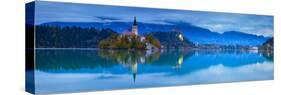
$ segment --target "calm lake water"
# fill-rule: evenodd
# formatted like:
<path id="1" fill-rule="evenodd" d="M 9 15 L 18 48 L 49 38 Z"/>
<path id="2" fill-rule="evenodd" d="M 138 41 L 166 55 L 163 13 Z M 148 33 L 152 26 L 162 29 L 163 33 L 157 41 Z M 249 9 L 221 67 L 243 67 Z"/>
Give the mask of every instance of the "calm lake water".
<path id="1" fill-rule="evenodd" d="M 274 77 L 273 73 L 274 69 L 273 58 L 273 54 L 245 51 L 219 51 L 215 50 L 207 51 L 202 51 L 167 50 L 159 52 L 147 51 L 108 50 L 36 50 L 35 91 L 37 93 L 56 93 L 71 92 L 92 91 L 103 90 L 122 89 L 133 88 L 152 87 L 167 86 L 184 85 L 205 84 L 214 83 L 261 80 L 270 80 Z"/>

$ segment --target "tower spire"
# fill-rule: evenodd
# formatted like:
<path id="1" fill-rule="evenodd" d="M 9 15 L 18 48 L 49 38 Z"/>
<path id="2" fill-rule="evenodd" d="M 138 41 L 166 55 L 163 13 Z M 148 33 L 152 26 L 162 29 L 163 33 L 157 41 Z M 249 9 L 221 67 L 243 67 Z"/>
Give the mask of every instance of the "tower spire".
<path id="1" fill-rule="evenodd" d="M 134 16 L 134 24 L 132 25 L 137 25 L 136 18 L 136 16 Z"/>
<path id="2" fill-rule="evenodd" d="M 132 32 L 134 35 L 138 35 L 138 29 L 137 25 L 136 16 L 134 16 L 134 20 L 132 28 Z"/>

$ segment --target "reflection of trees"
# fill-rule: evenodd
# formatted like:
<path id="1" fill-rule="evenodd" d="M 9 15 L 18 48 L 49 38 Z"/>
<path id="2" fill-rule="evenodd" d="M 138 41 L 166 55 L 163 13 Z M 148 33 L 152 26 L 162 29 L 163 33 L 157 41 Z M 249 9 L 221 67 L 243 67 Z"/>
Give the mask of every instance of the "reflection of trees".
<path id="1" fill-rule="evenodd" d="M 151 63 L 151 65 L 164 66 L 169 66 L 179 68 L 184 62 L 185 61 L 189 59 L 189 57 L 193 55 L 194 53 L 194 51 L 184 50 L 164 50 L 164 52 L 163 50 L 159 59 Z"/>
<path id="2" fill-rule="evenodd" d="M 259 51 L 259 53 L 263 55 L 267 60 L 273 61 L 274 59 L 274 52 L 272 51 Z"/>
<path id="3" fill-rule="evenodd" d="M 261 52 L 259 53 L 255 52 L 243 51 L 206 51 L 202 50 L 198 51 L 186 50 L 175 50 L 170 49 L 166 50 L 162 50 L 161 52 L 156 51 L 136 50 L 36 50 L 36 69 L 43 70 L 78 70 L 82 68 L 91 69 L 96 72 L 102 72 L 103 70 L 107 70 L 113 73 L 118 72 L 119 68 L 117 69 L 111 67 L 115 66 L 122 67 L 121 72 L 124 68 L 123 67 L 130 69 L 134 80 L 136 79 L 137 73 L 166 72 L 171 71 L 172 73 L 174 68 L 182 68 L 175 74 L 185 74 L 193 71 L 202 69 L 207 68 L 213 65 L 223 64 L 224 66 L 235 67 L 250 64 L 257 63 L 261 63 L 267 60 L 273 60 L 273 53 L 266 53 Z M 145 71 L 144 68 L 139 67 L 145 67 Z M 123 70 L 126 72 L 128 70 Z"/>
<path id="4" fill-rule="evenodd" d="M 43 70 L 72 70 L 84 68 L 98 68 L 96 67 L 104 68 L 108 68 L 118 64 L 121 64 L 125 66 L 134 67 L 138 67 L 132 65 L 137 64 L 148 64 L 160 66 L 163 65 L 170 66 L 168 65 L 174 66 L 178 64 L 182 64 L 184 60 L 187 56 L 185 55 L 190 55 L 190 53 L 173 51 L 164 51 L 164 52 L 145 50 L 92 50 L 37 50 L 36 53 L 36 69 Z"/>
<path id="5" fill-rule="evenodd" d="M 155 50 L 155 52 L 142 50 L 131 50 L 133 51 L 127 50 L 101 50 L 100 49 L 99 54 L 100 57 L 112 60 L 121 64 L 127 64 L 144 63 L 149 63 L 153 62 L 153 61 L 158 59 L 160 55 L 160 52 L 156 52 Z"/>
<path id="6" fill-rule="evenodd" d="M 134 64 L 143 63 L 150 63 L 159 58 L 160 54 L 160 52 L 155 52 L 149 53 L 145 51 L 141 51 L 137 50 L 133 51 L 123 50 L 37 50 L 36 53 L 36 69 L 43 70 L 72 70 L 84 68 L 91 68 L 93 69 L 98 67 L 103 68 L 108 68 L 118 64 L 124 64 L 122 65 L 130 66 Z"/>
<path id="7" fill-rule="evenodd" d="M 36 69 L 43 70 L 72 70 L 84 68 L 95 68 L 99 67 L 104 68 L 112 67 L 114 64 L 114 62 L 113 61 L 104 59 L 99 57 L 97 51 L 95 50 L 91 51 L 93 50 L 37 50 L 36 53 Z"/>
<path id="8" fill-rule="evenodd" d="M 151 63 L 156 60 L 158 60 L 160 56 L 160 52 L 156 51 L 146 50 L 100 50 L 99 52 L 99 56 L 102 56 L 100 57 L 105 58 L 126 66 L 128 66 L 130 68 L 133 75 L 133 79 L 135 83 L 138 69 L 138 64 Z"/>
<path id="9" fill-rule="evenodd" d="M 133 69 L 139 67 L 133 65 L 137 64 L 141 64 L 158 67 L 159 66 L 172 67 L 179 68 L 183 66 L 183 63 L 201 63 L 200 67 L 204 68 L 204 65 L 209 66 L 210 64 L 214 64 L 218 62 L 224 62 L 229 63 L 225 65 L 234 66 L 238 66 L 238 65 L 265 61 L 261 58 L 265 58 L 273 61 L 273 53 L 261 52 L 259 56 L 257 53 L 244 52 L 236 51 L 192 51 L 168 50 L 164 50 L 160 52 L 156 52 L 143 50 L 36 50 L 36 63 L 35 68 L 41 70 L 74 70 L 84 68 L 94 69 L 99 68 L 99 69 L 110 68 L 118 64 L 132 69 L 132 72 L 137 72 Z M 194 58 L 201 58 L 197 60 L 189 60 L 192 55 L 199 56 Z M 242 58 L 246 58 L 249 60 L 237 60 Z M 234 61 L 228 61 L 230 60 L 236 60 Z"/>

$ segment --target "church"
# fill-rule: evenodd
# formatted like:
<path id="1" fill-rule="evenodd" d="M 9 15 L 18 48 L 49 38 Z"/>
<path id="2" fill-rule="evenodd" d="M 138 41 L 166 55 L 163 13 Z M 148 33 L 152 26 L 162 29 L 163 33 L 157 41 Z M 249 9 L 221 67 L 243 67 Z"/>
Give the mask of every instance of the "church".
<path id="1" fill-rule="evenodd" d="M 129 36 L 129 41 L 131 41 L 131 37 L 134 36 L 135 36 L 139 37 L 139 41 L 141 42 L 145 42 L 146 48 L 147 49 L 149 50 L 160 49 L 158 48 L 150 43 L 149 43 L 145 41 L 146 39 L 146 37 L 144 36 L 139 35 L 138 32 L 138 26 L 136 18 L 136 17 L 135 15 L 134 20 L 132 26 L 132 27 L 127 30 L 121 33 L 123 34 L 119 36 L 121 37 L 125 36 Z"/>
<path id="2" fill-rule="evenodd" d="M 121 35 L 127 35 L 131 36 L 134 35 L 138 36 L 138 28 L 137 24 L 136 17 L 134 17 L 134 21 L 132 27 L 128 30 L 122 33 L 124 34 Z"/>

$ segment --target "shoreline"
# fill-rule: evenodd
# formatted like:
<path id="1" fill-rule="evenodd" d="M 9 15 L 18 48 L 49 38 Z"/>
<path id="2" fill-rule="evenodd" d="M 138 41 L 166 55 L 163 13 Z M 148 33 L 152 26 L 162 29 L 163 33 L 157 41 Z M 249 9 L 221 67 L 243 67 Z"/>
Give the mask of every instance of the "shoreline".
<path id="1" fill-rule="evenodd" d="M 158 50 L 161 50 L 159 51 L 166 50 L 185 50 L 198 51 L 196 50 L 205 51 L 211 51 L 209 50 L 214 51 L 261 51 L 259 52 L 264 51 L 272 51 L 270 50 L 253 49 L 246 49 L 240 48 L 242 49 L 234 48 L 236 49 L 231 49 L 223 48 L 225 49 L 215 48 L 162 48 Z M 121 49 L 116 48 L 112 49 L 108 48 L 104 49 L 106 48 L 33 48 L 36 50 L 127 50 L 131 51 L 138 50 L 136 51 L 141 50 L 142 52 L 142 50 L 146 51 L 148 50 L 141 49 L 131 49 L 119 48 Z M 154 51 L 156 50 L 152 50 L 150 51 Z M 149 50 L 151 49 L 147 49 Z"/>

